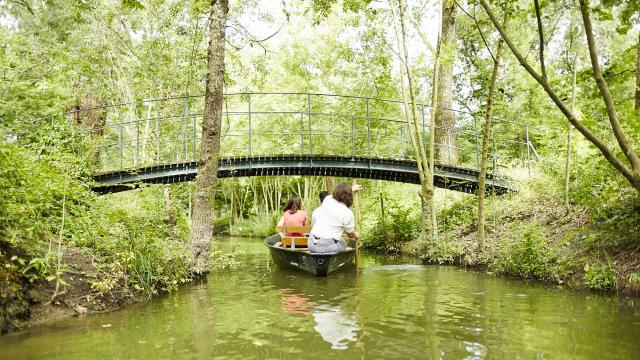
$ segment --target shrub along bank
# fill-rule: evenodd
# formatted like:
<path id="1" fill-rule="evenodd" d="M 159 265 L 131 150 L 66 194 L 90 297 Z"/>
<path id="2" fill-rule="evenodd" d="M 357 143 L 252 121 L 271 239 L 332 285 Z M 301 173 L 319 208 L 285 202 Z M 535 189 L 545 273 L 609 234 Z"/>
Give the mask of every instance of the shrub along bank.
<path id="1" fill-rule="evenodd" d="M 93 150 L 84 134 L 60 125 L 42 140 L 27 144 L 0 143 L 0 273 L 0 331 L 7 331 L 31 323 L 79 313 L 108 311 L 163 291 L 170 291 L 191 278 L 185 248 L 189 226 L 186 214 L 186 189 L 175 185 L 168 193 L 158 186 L 99 197 L 90 190 Z"/>
<path id="2" fill-rule="evenodd" d="M 612 179 L 604 162 L 594 158 L 586 161 L 574 173 L 590 176 L 577 176 L 572 184 L 571 205 L 565 206 L 560 175 L 546 167 L 533 181 L 521 183 L 517 193 L 490 198 L 486 219 L 487 237 L 485 249 L 477 250 L 477 205 L 475 196 L 466 196 L 439 211 L 438 218 L 440 233 L 436 240 L 421 243 L 417 238 L 419 208 L 392 210 L 385 220 L 386 240 L 379 215 L 365 233 L 364 244 L 369 247 L 386 251 L 400 251 L 419 256 L 427 263 L 454 264 L 481 268 L 491 272 L 547 281 L 578 288 L 640 292 L 640 197 L 620 179 Z"/>

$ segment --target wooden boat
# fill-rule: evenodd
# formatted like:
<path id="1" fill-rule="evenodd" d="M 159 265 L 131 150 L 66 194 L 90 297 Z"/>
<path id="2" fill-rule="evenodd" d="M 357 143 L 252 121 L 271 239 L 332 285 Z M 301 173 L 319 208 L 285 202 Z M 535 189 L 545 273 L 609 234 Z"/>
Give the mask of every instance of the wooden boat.
<path id="1" fill-rule="evenodd" d="M 355 255 L 354 245 L 351 241 L 349 247 L 342 252 L 332 253 L 313 254 L 308 251 L 307 244 L 308 238 L 307 236 L 311 228 L 301 226 L 291 227 L 277 226 L 276 231 L 283 233 L 299 233 L 306 236 L 290 237 L 284 237 L 279 233 L 271 236 L 265 239 L 265 244 L 269 249 L 273 259 L 278 264 L 299 269 L 319 277 L 324 277 L 333 272 L 349 267 L 354 263 Z"/>

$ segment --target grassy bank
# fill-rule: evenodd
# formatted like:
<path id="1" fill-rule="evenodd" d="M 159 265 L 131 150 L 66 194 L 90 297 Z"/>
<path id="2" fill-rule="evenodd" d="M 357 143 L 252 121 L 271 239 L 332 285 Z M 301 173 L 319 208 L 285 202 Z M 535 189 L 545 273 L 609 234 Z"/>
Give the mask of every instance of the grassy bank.
<path id="1" fill-rule="evenodd" d="M 440 233 L 438 239 L 426 242 L 417 240 L 419 231 L 418 209 L 391 206 L 386 222 L 387 241 L 384 235 L 380 218 L 373 222 L 365 239 L 365 245 L 384 251 L 400 251 L 419 256 L 427 263 L 454 264 L 479 268 L 491 272 L 551 282 L 565 286 L 598 290 L 640 293 L 640 201 L 638 194 L 616 179 L 597 176 L 605 165 L 593 162 L 575 171 L 586 171 L 589 165 L 589 178 L 576 177 L 572 185 L 571 204 L 566 207 L 559 176 L 548 169 L 536 175 L 535 180 L 518 183 L 519 192 L 488 199 L 486 247 L 479 251 L 477 247 L 477 205 L 475 196 L 464 196 L 439 211 L 438 218 Z"/>

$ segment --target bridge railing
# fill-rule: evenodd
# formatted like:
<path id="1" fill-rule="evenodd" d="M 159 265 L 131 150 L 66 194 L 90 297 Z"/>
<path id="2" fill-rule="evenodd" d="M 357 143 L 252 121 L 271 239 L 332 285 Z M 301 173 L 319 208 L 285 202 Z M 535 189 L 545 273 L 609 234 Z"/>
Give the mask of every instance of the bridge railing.
<path id="1" fill-rule="evenodd" d="M 409 135 L 409 127 L 402 102 L 398 101 L 363 97 L 304 93 L 239 93 L 224 95 L 221 130 L 221 156 L 250 156 L 286 154 L 392 158 L 410 160 L 415 158 L 415 151 Z M 105 124 L 103 142 L 99 150 L 99 172 L 133 169 L 158 164 L 197 160 L 200 152 L 204 101 L 202 95 L 143 101 L 82 110 L 83 116 L 102 117 Z M 539 158 L 534 145 L 537 128 L 514 121 L 495 118 L 489 150 L 489 171 L 498 176 L 506 168 L 530 168 L 532 162 Z M 444 143 L 435 143 L 433 147 L 443 150 L 439 163 L 477 169 L 480 161 L 480 126 L 483 114 L 452 110 L 456 119 L 456 127 L 438 127 L 436 131 L 446 135 Z M 427 105 L 417 104 L 417 115 L 423 134 L 423 147 L 428 148 L 430 109 Z"/>

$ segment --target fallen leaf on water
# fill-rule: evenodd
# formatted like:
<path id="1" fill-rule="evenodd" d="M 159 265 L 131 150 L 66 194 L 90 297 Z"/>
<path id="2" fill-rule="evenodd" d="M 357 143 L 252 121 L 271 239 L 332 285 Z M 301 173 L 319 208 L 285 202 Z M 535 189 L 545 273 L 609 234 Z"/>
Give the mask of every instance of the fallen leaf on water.
<path id="1" fill-rule="evenodd" d="M 103 327 L 101 328 L 108 328 L 113 326 L 110 324 L 105 324 L 101 326 Z"/>

